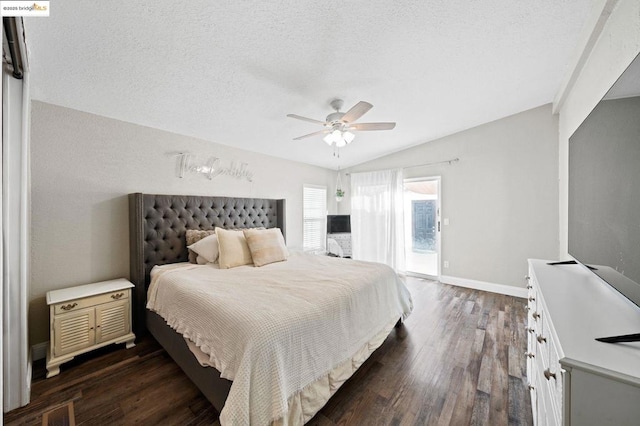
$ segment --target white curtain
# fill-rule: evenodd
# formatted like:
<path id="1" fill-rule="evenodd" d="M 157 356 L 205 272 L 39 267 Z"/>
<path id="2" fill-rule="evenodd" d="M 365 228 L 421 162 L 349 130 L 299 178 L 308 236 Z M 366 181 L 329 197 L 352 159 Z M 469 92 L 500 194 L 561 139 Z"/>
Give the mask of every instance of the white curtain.
<path id="1" fill-rule="evenodd" d="M 351 213 L 352 247 L 354 259 L 378 262 L 387 264 L 399 272 L 403 272 L 405 267 L 404 252 L 403 209 L 403 176 L 402 169 L 380 171 L 351 174 Z"/>
<path id="2" fill-rule="evenodd" d="M 29 175 L 29 124 L 30 120 L 29 77 L 26 56 L 23 55 L 24 70 L 23 79 L 15 79 L 3 66 L 2 79 L 2 199 L 0 216 L 2 243 L 2 260 L 0 268 L 2 275 L 2 362 L 2 389 L 3 411 L 6 412 L 30 403 L 31 364 L 29 354 L 27 313 L 28 309 L 29 245 L 30 190 Z M 21 20 L 18 20 L 18 34 L 22 34 Z M 18 40 L 22 47 L 21 52 L 26 52 L 22 40 Z"/>

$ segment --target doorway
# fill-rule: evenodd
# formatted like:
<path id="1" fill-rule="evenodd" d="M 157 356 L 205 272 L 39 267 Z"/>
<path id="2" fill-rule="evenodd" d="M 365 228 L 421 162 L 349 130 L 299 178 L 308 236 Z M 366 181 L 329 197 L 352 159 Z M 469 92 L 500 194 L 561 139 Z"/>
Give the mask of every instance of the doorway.
<path id="1" fill-rule="evenodd" d="M 439 277 L 440 271 L 440 177 L 425 177 L 425 178 L 404 179 L 404 221 L 406 270 L 408 274 L 435 279 Z"/>

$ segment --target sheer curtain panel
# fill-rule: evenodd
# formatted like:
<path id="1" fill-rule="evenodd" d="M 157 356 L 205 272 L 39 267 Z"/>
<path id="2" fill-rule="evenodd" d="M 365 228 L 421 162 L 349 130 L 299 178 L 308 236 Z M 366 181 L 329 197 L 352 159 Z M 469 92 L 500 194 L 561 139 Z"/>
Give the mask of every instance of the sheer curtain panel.
<path id="1" fill-rule="evenodd" d="M 403 176 L 402 169 L 389 170 L 351 174 L 351 212 L 352 246 L 354 259 L 384 263 L 392 267 L 399 272 L 404 271 L 403 202 Z"/>

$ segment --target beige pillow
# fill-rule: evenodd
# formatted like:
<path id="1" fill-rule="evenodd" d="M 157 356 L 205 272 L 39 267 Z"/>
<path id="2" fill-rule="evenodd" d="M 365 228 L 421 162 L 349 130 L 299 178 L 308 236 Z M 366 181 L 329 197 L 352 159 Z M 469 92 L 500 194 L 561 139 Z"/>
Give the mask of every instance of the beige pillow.
<path id="1" fill-rule="evenodd" d="M 218 238 L 219 252 L 219 265 L 221 269 L 227 269 L 239 266 L 253 264 L 252 256 L 243 233 L 241 230 L 227 230 L 220 228 L 216 228 L 216 234 Z"/>
<path id="2" fill-rule="evenodd" d="M 187 247 L 194 244 L 207 236 L 215 234 L 215 230 L 195 230 L 187 229 L 185 237 L 186 241 L 186 245 Z M 188 249 L 189 255 L 188 259 L 190 263 L 197 263 L 197 258 L 198 254 L 190 249 Z"/>
<path id="3" fill-rule="evenodd" d="M 264 230 L 247 229 L 243 231 L 245 237 L 255 266 L 262 266 L 268 264 L 287 260 L 289 254 L 285 244 L 284 238 L 279 228 L 273 228 Z"/>
<path id="4" fill-rule="evenodd" d="M 201 239 L 195 243 L 188 246 L 189 249 L 197 254 L 196 262 L 199 264 L 210 263 L 215 263 L 219 257 L 218 239 L 216 234 L 212 234 L 205 237 L 206 238 Z"/>

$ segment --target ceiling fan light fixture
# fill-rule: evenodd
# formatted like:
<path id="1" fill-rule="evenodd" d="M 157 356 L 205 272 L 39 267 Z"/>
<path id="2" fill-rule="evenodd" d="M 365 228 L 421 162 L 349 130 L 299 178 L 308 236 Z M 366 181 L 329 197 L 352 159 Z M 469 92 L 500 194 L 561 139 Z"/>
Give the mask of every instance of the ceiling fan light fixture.
<path id="1" fill-rule="evenodd" d="M 346 144 L 348 144 L 352 142 L 354 140 L 355 136 L 354 134 L 348 131 L 344 131 L 346 132 L 343 132 L 342 137 L 344 140 Z"/>
<path id="2" fill-rule="evenodd" d="M 325 136 L 324 136 L 323 140 L 329 145 L 332 145 L 334 142 L 334 138 L 332 133 L 330 133 Z"/>
<path id="3" fill-rule="evenodd" d="M 331 145 L 335 144 L 338 146 L 344 146 L 345 144 L 342 133 L 340 130 L 336 129 L 324 137 L 323 139 L 327 144 Z"/>

